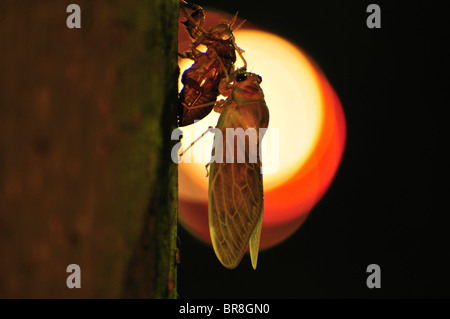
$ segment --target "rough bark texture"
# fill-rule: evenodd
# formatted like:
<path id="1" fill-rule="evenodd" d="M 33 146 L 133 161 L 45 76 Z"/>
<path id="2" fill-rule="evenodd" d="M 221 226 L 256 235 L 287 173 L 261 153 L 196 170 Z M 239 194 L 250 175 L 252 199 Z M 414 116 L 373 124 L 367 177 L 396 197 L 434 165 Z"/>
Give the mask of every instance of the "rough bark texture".
<path id="1" fill-rule="evenodd" d="M 116 298 L 120 297 L 155 298 L 176 297 L 176 268 L 175 261 L 177 213 L 177 167 L 170 159 L 171 142 L 170 134 L 176 123 L 175 115 L 178 69 L 176 64 L 178 4 L 177 0 L 15 1 L 0 1 L 0 298 Z M 68 29 L 66 8 L 71 2 L 81 6 L 81 29 Z M 81 269 L 81 289 L 69 289 L 66 285 L 68 264 L 78 264 Z"/>

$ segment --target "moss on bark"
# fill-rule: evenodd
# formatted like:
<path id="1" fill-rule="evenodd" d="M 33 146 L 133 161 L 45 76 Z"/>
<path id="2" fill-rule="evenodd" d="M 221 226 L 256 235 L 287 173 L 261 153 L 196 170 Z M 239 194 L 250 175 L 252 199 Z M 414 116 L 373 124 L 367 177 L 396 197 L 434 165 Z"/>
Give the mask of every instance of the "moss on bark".
<path id="1" fill-rule="evenodd" d="M 176 296 L 176 268 L 175 261 L 177 213 L 177 169 L 170 159 L 170 134 L 176 123 L 175 113 L 178 71 L 176 58 L 178 5 L 176 0 L 136 0 L 96 1 L 80 0 L 76 2 L 81 8 L 82 29 L 68 29 L 66 23 L 68 1 L 47 1 L 21 2 L 5 0 L 0 3 L 0 254 L 0 297 L 27 298 L 111 298 L 124 297 L 163 298 Z M 66 285 L 66 267 L 73 263 L 81 266 L 81 289 L 69 289 Z"/>

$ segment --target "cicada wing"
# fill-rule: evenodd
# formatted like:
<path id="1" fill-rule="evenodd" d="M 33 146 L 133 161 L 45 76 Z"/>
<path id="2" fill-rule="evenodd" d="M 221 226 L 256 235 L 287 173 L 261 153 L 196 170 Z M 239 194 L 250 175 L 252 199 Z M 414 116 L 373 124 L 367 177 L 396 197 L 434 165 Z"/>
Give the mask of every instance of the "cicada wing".
<path id="1" fill-rule="evenodd" d="M 251 237 L 252 238 L 251 247 L 252 254 L 255 258 L 254 266 L 256 266 L 257 251 L 255 254 L 255 249 L 259 249 L 259 244 L 260 228 L 262 220 L 263 204 L 263 191 L 262 176 L 260 172 L 260 167 L 258 163 L 251 164 L 245 163 L 212 163 L 210 171 L 209 202 L 209 221 L 211 238 L 214 250 L 220 262 L 226 267 L 232 269 L 236 267 L 242 259 L 247 249 Z"/>
<path id="2" fill-rule="evenodd" d="M 259 250 L 260 238 L 262 226 L 263 214 L 263 208 L 261 211 L 260 217 L 254 230 L 250 238 L 249 245 L 250 254 L 252 266 L 255 270 L 256 269 Z"/>

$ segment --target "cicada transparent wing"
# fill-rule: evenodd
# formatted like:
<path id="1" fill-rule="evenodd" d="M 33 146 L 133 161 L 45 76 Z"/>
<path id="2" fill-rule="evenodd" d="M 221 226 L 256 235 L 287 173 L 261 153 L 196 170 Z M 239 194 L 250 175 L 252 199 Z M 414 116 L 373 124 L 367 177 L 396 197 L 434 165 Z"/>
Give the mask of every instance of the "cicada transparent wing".
<path id="1" fill-rule="evenodd" d="M 258 164 L 234 163 L 212 163 L 210 170 L 209 209 L 209 216 L 211 237 L 214 249 L 219 260 L 226 267 L 231 269 L 236 267 L 242 259 L 250 241 L 250 249 L 253 267 L 256 268 L 256 260 L 258 255 L 259 245 L 259 238 L 262 224 L 263 208 L 263 193 L 262 176 Z"/>

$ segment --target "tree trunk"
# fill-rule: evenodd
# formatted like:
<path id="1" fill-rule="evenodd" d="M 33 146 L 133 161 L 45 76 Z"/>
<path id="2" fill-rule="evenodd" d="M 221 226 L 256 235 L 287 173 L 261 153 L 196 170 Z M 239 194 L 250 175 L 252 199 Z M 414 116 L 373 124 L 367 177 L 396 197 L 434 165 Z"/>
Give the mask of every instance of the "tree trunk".
<path id="1" fill-rule="evenodd" d="M 15 1 L 3 0 L 0 4 L 0 296 L 4 298 L 175 298 L 176 291 L 177 166 L 171 160 L 171 131 L 176 127 L 177 69 L 177 34 L 178 0 Z M 67 27 L 66 20 L 70 15 L 65 8 L 75 2 L 81 9 L 81 29 Z M 71 274 L 66 271 L 69 264 L 78 264 L 81 270 L 81 288 L 68 288 L 65 281 Z"/>

